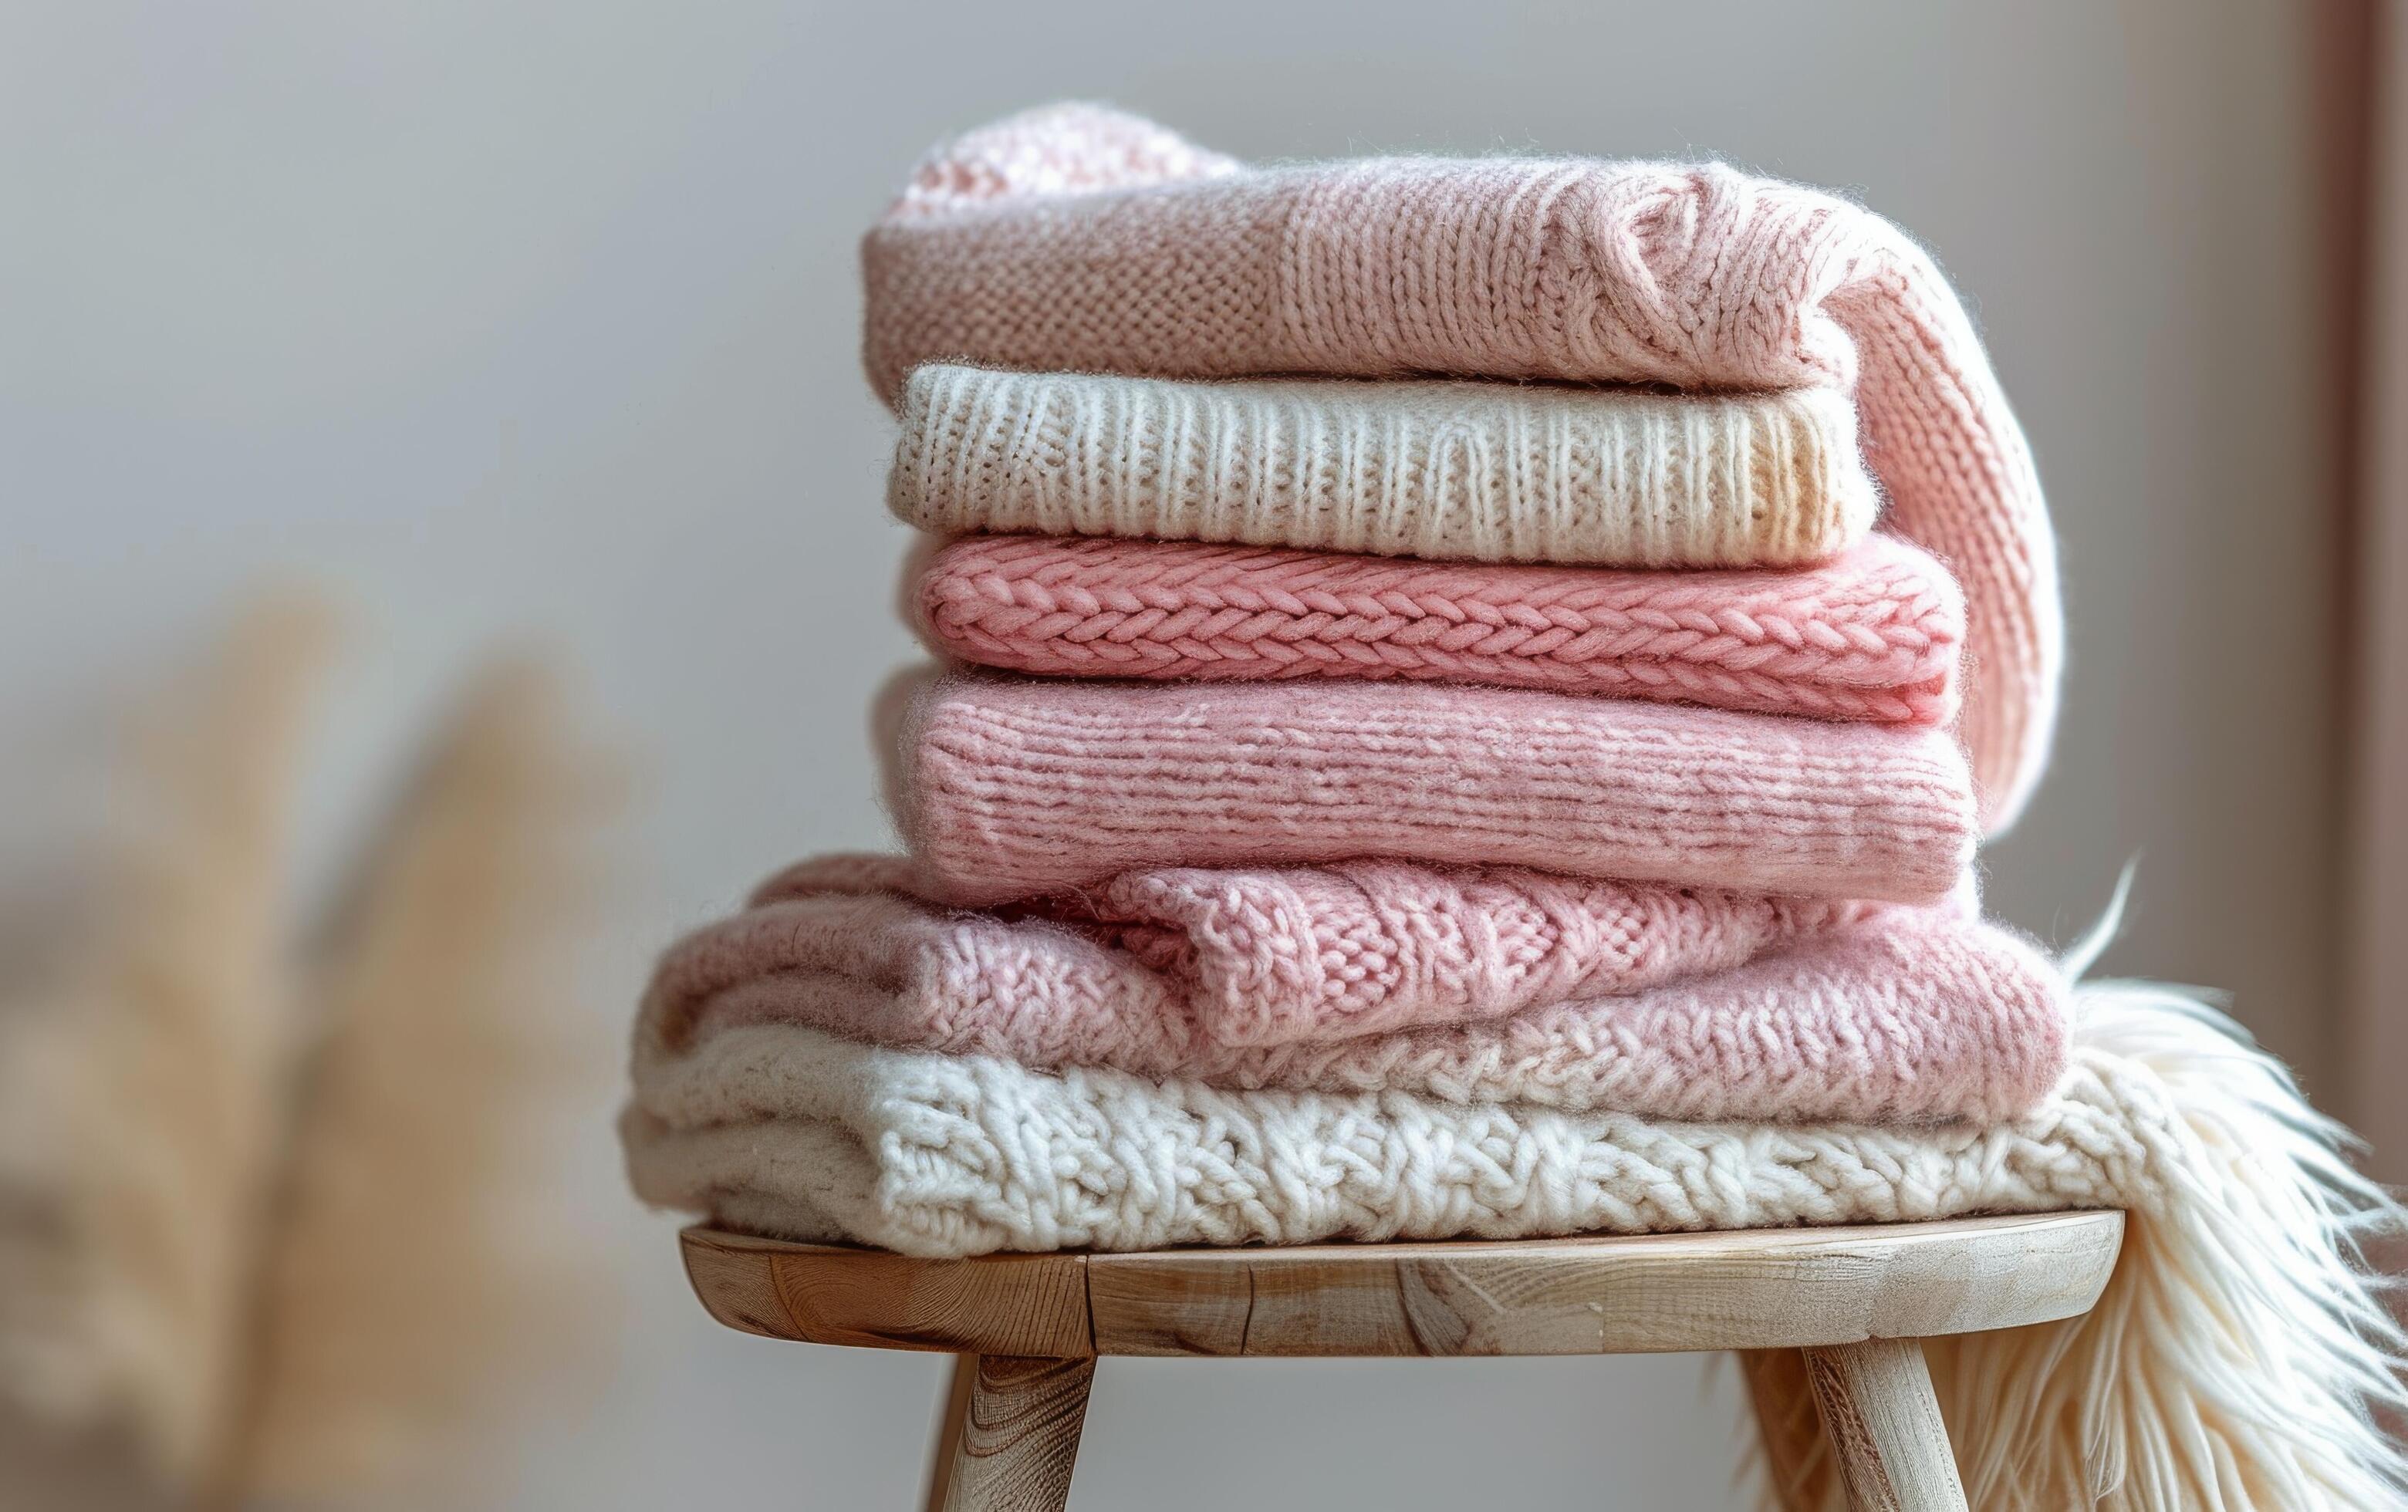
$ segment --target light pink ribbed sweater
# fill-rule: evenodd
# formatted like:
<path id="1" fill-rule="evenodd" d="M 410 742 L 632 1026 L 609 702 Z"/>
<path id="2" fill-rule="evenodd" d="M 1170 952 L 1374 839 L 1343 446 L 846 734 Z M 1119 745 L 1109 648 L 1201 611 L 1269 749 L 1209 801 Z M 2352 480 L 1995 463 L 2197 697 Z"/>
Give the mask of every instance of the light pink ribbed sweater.
<path id="1" fill-rule="evenodd" d="M 1165 866 L 1283 865 L 1376 856 L 1442 864 L 1512 864 L 1584 876 L 1822 896 L 1929 903 L 1945 894 L 1971 863 L 1978 833 L 1965 756 L 1942 730 L 1914 731 L 1511 690 L 1372 683 L 1166 684 L 1032 680 L 913 672 L 891 688 L 880 717 L 890 723 L 889 800 L 912 851 L 958 902 L 994 902 L 1088 884 L 1119 871 Z"/>
<path id="2" fill-rule="evenodd" d="M 1031 110 L 938 148 L 865 245 L 867 369 L 890 399 L 911 365 L 934 360 L 1192 378 L 1297 372 L 1384 378 L 1415 374 L 1667 383 L 1696 391 L 1838 385 L 1856 394 L 1868 460 L 1890 496 L 1889 524 L 1950 563 L 1969 596 L 1970 688 L 1962 724 L 1991 828 L 2010 822 L 2038 777 L 2055 713 L 2062 634 L 2053 541 L 2030 454 L 1969 320 L 1928 254 L 1889 223 L 1843 200 L 1719 166 L 1548 160 L 1380 160 L 1253 170 L 1143 121 L 1089 106 Z"/>
<path id="3" fill-rule="evenodd" d="M 1456 1103 L 1502 1102 L 1671 1119 L 1880 1122 L 2012 1117 L 2043 1097 L 2064 1062 L 2068 1030 L 2063 975 L 2023 942 L 1951 908 L 1874 907 L 1598 886 L 1510 870 L 1455 877 L 1390 863 L 1326 873 L 1165 873 L 1111 879 L 1090 898 L 1018 918 L 949 911 L 920 895 L 910 868 L 887 859 L 833 858 L 787 873 L 751 909 L 687 937 L 665 955 L 641 1010 L 638 1056 L 666 1063 L 712 1048 L 713 1087 L 776 1083 L 735 1070 L 731 1056 L 773 1070 L 784 1044 L 748 1027 L 795 1024 L 895 1047 L 1002 1057 L 1032 1068 L 1097 1066 L 1233 1089 L 1404 1092 Z"/>
<path id="4" fill-rule="evenodd" d="M 1943 725 L 1954 714 L 1962 626 L 1962 597 L 1943 567 L 1906 542 L 1877 535 L 1826 566 L 1799 571 L 1662 572 L 1434 563 L 1319 552 L 1097 538 L 975 535 L 951 544 L 908 569 L 907 598 L 933 648 L 973 664 L 1047 675 L 1246 680 L 1340 678 L 1481 683 L 1894 724 Z"/>

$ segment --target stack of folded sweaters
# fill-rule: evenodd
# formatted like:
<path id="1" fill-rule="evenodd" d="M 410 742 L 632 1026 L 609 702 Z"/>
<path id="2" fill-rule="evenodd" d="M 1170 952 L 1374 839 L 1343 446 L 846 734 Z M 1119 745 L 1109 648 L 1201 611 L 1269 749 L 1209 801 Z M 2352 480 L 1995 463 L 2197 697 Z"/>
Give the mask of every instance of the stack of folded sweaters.
<path id="1" fill-rule="evenodd" d="M 2053 543 L 2028 452 L 1961 307 L 1915 245 L 1855 205 L 1717 166 L 1407 159 L 1255 170 L 1117 112 L 1065 106 L 1013 118 L 939 148 L 866 243 L 868 368 L 902 422 L 889 502 L 936 540 L 909 567 L 910 610 L 945 665 L 898 682 L 881 715 L 905 856 L 808 860 L 667 952 L 642 1007 L 625 1135 L 641 1193 L 765 1234 L 865 1242 L 916 1254 L 1726 1228 L 2148 1205 L 2168 1183 L 2147 1132 L 2186 1118 L 2177 1066 L 2139 1086 L 2133 1045 L 2200 1031 L 2193 1015 L 2119 1006 L 2079 1046 L 2066 970 L 1980 914 L 1971 864 L 2029 792 L 2048 740 L 2060 653 Z"/>
<path id="2" fill-rule="evenodd" d="M 1798 1174 L 1828 1157 L 1763 1141 L 1740 1166 L 1713 1155 L 1721 1129 L 1670 1132 L 1697 1152 L 1633 1183 L 1620 1157 L 1641 1120 L 1913 1128 L 2000 1121 L 2045 1097 L 2066 1060 L 2065 977 L 2025 941 L 1979 919 L 1969 868 L 1983 827 L 2021 800 L 2045 738 L 2057 645 L 2051 541 L 2027 451 L 1959 307 L 1921 253 L 1884 223 L 1836 200 L 1720 170 L 1568 163 L 1390 161 L 1259 173 L 1125 116 L 1070 107 L 1013 119 L 941 149 L 867 242 L 869 371 L 901 417 L 891 506 L 934 538 L 906 574 L 911 613 L 951 668 L 906 675 L 884 703 L 891 802 L 910 856 L 806 861 L 668 954 L 646 1005 L 638 1084 L 649 1191 L 782 1234 L 853 1237 L 915 1252 L 1675 1228 L 1918 1216 L 1902 1195 Z M 2023 1179 L 1992 1206 L 2063 1200 Z"/>

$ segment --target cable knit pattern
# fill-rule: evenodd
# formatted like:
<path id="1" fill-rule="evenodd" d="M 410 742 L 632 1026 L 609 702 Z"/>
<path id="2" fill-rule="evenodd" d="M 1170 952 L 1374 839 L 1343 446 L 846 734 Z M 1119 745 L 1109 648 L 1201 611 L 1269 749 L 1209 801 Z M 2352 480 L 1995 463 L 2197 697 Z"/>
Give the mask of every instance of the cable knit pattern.
<path id="1" fill-rule="evenodd" d="M 1506 1104 L 1459 1104 L 1400 1092 L 1233 1091 L 1103 1070 L 1035 1071 L 989 1055 L 943 1055 L 866 1046 L 814 1030 L 784 1028 L 770 1056 L 751 1056 L 736 1030 L 714 1042 L 732 1063 L 717 1078 L 694 1066 L 681 1085 L 641 1091 L 621 1124 L 638 1192 L 654 1204 L 712 1214 L 749 1232 L 859 1242 L 925 1257 L 1082 1248 L 1121 1251 L 1181 1246 L 1663 1232 L 1932 1220 L 1976 1212 L 2048 1210 L 2161 1202 L 2143 1134 L 2169 1119 L 2163 1092 L 2146 1070 L 2079 1043 L 2067 1077 L 2037 1109 L 2012 1120 L 1921 1128 L 1668 1121 Z"/>
<path id="2" fill-rule="evenodd" d="M 1221 1005 L 1191 977 L 1152 969 L 1142 925 L 1135 947 L 1048 919 L 953 913 L 906 893 L 834 892 L 781 897 L 690 936 L 663 958 L 638 1022 L 635 1081 L 640 1103 L 669 1120 L 722 1117 L 727 1097 L 747 1097 L 745 1118 L 782 1118 L 804 1112 L 782 1102 L 783 1059 L 804 1027 L 879 1044 L 1005 1058 L 1026 1067 L 1097 1066 L 1227 1088 L 1413 1092 L 1448 1102 L 1498 1102 L 1684 1119 L 1900 1121 L 2009 1117 L 2042 1097 L 2064 1062 L 2063 976 L 2022 941 L 1946 909 L 1891 907 L 1755 952 L 1744 928 L 1730 930 L 1706 973 L 1614 996 L 1586 987 L 1500 1019 L 1514 986 L 1469 1005 L 1408 987 L 1383 1005 L 1424 1019 L 1418 1029 L 1365 1034 L 1381 1013 L 1320 1017 L 1324 1037 L 1272 1044 L 1226 1044 L 1212 1034 Z M 1441 968 L 1455 981 L 1532 975 L 1457 946 Z M 1310 926 L 1250 942 L 1255 964 L 1319 946 Z M 1787 908 L 1766 899 L 1748 920 L 1739 899 L 1711 898 L 1690 911 L 1741 915 L 1741 924 L 1788 924 Z"/>
<path id="3" fill-rule="evenodd" d="M 1339 678 L 1481 683 L 1894 724 L 1943 725 L 1954 714 L 1962 627 L 1962 599 L 1944 568 L 1907 543 L 1877 535 L 1829 565 L 1802 571 L 1671 573 L 1526 566 L 1447 565 L 1326 553 L 1082 538 L 977 536 L 953 543 L 916 567 L 906 593 L 931 647 L 968 663 L 1045 675 L 1233 680 Z"/>
<path id="4" fill-rule="evenodd" d="M 1582 161 L 1391 159 L 1242 171 L 1197 151 L 1191 179 L 1158 144 L 1132 172 L 1126 141 L 1162 129 L 1091 107 L 1030 111 L 934 152 L 914 181 L 917 193 L 865 237 L 866 364 L 881 394 L 899 398 L 905 373 L 925 361 L 1194 378 L 1304 373 L 1382 378 L 1429 376 L 1659 382 L 1697 391 L 1836 387 L 1856 396 L 1867 458 L 1888 495 L 1891 525 L 1949 563 L 1968 591 L 1972 679 L 1963 726 L 1993 828 L 2011 820 L 2038 776 L 2054 718 L 2063 641 L 2053 539 L 2030 454 L 1969 319 L 1928 256 L 1890 223 L 1842 199 L 1714 165 Z M 977 193 L 944 201 L 957 161 L 984 165 Z"/>
<path id="5" fill-rule="evenodd" d="M 1864 535 L 1878 513 L 1879 493 L 1858 457 L 1854 404 L 1837 389 L 1680 397 L 1641 391 L 1471 382 L 1255 381 L 1190 382 L 1085 374 L 1025 374 L 932 364 L 913 370 L 904 387 L 887 502 L 897 518 L 921 528 L 1222 541 L 1454 560 L 1674 566 L 1779 565 L 1821 562 Z"/>
<path id="6" fill-rule="evenodd" d="M 1977 835 L 1965 757 L 1946 735 L 1544 693 L 1418 684 L 1101 684 L 913 674 L 891 690 L 890 802 L 913 853 L 960 902 L 997 901 L 1091 883 L 1115 872 L 1160 866 L 1283 865 L 1376 856 L 1441 864 L 1510 864 L 1591 877 L 1817 896 L 1931 903 L 1947 893 L 1970 863 Z"/>
<path id="7" fill-rule="evenodd" d="M 1883 906 L 1575 878 L 1510 867 L 1445 871 L 1385 860 L 1290 869 L 1173 869 L 1119 874 L 1080 890 L 983 913 L 864 910 L 894 925 L 879 942 L 844 941 L 845 960 L 813 966 L 894 984 L 917 976 L 963 985 L 996 972 L 1064 999 L 1172 1003 L 1203 1038 L 1231 1046 L 1315 1041 L 1499 1017 L 1576 997 L 1627 993 L 1737 966 L 1784 941 L 1862 920 Z M 666 1024 L 714 994 L 774 970 L 781 950 L 818 949 L 786 937 L 778 910 L 794 902 L 870 898 L 943 904 L 942 888 L 902 857 L 829 856 L 804 861 L 763 884 L 746 913 L 699 933 L 665 959 L 652 989 Z M 1064 965 L 1039 983 L 1006 963 L 1033 951 Z M 1969 879 L 1946 906 L 1967 919 L 1979 913 Z M 1060 1022 L 1070 1010 L 1046 1006 L 1037 1016 Z"/>

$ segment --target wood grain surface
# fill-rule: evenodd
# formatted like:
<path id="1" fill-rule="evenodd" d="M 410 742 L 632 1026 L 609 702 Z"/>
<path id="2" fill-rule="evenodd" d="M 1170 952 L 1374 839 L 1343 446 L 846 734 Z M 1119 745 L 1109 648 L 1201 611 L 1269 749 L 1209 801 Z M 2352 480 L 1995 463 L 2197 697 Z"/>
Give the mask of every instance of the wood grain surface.
<path id="1" fill-rule="evenodd" d="M 724 1324 L 769 1336 L 831 1344 L 1056 1359 L 1106 1355 L 1236 1356 L 1462 1356 L 1804 1348 L 1999 1329 L 2077 1315 L 2093 1305 L 2121 1248 L 2123 1215 L 2110 1212 L 1984 1218 L 1927 1224 L 1503 1242 L 1461 1242 L 918 1260 L 876 1250 L 761 1240 L 696 1227 L 682 1236 L 689 1277 L 707 1308 Z"/>
<path id="2" fill-rule="evenodd" d="M 1095 1366 L 1094 1359 L 1051 1360 L 965 1355 L 958 1358 L 936 1443 L 925 1505 L 928 1512 L 1060 1512 L 1067 1503 Z"/>
<path id="3" fill-rule="evenodd" d="M 1966 1498 L 1921 1348 L 1913 1340 L 1877 1339 L 1856 1344 L 1804 1350 L 1805 1365 L 1825 1430 L 1836 1457 L 1852 1512 L 1967 1512 Z"/>

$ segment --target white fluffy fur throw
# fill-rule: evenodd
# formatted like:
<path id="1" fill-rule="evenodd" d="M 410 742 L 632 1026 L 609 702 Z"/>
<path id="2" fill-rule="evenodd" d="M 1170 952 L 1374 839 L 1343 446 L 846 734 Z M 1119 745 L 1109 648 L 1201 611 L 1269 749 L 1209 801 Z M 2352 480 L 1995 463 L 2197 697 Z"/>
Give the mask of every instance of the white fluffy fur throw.
<path id="1" fill-rule="evenodd" d="M 1973 1505 L 1986 1508 L 2359 1509 L 2399 1505 L 2408 1476 L 2372 1413 L 2408 1405 L 2394 1373 L 2401 1341 L 2358 1255 L 2360 1237 L 2403 1215 L 2342 1159 L 2342 1132 L 2308 1108 L 2284 1071 L 2210 1008 L 2170 989 L 2111 983 L 2082 987 L 2074 1062 L 2058 1091 L 2034 1114 L 1997 1127 L 1895 1128 L 1670 1123 L 1508 1105 L 1455 1106 L 1405 1095 L 1230 1092 L 1096 1071 L 1039 1074 L 996 1060 L 880 1049 L 789 1025 L 726 1032 L 688 1058 L 642 1063 L 624 1128 L 634 1182 L 646 1199 L 758 1233 L 863 1242 L 925 1256 L 1024 1249 L 1556 1234 L 1928 1220 L 1990 1211 L 2121 1207 L 2131 1214 L 2126 1253 L 2100 1306 L 2082 1319 L 1936 1343 L 1930 1352 Z"/>

